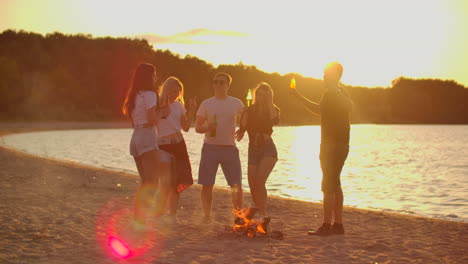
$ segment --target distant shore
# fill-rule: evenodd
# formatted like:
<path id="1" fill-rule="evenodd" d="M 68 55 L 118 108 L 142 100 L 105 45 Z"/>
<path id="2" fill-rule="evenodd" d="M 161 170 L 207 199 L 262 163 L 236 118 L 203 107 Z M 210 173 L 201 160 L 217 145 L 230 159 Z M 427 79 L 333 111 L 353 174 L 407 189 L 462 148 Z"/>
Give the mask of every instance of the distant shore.
<path id="1" fill-rule="evenodd" d="M 49 130 L 56 130 L 79 129 L 94 129 L 117 128 L 131 128 L 131 124 L 127 121 L 92 122 L 82 122 L 76 121 L 78 122 L 0 122 L 0 135 L 15 133 L 28 132 L 34 131 Z"/>
<path id="2" fill-rule="evenodd" d="M 179 225 L 174 227 L 162 226 L 156 228 L 158 236 L 148 243 L 152 246 L 146 254 L 129 259 L 121 263 L 319 263 L 468 263 L 468 253 L 465 248 L 468 243 L 468 223 L 457 222 L 351 208 L 346 207 L 344 215 L 346 232 L 345 236 L 310 237 L 306 231 L 321 225 L 321 208 L 320 204 L 273 197 L 269 199 L 272 229 L 284 233 L 284 239 L 264 238 L 248 238 L 234 234 L 226 228 L 232 221 L 229 193 L 222 189 L 215 189 L 214 223 L 200 223 L 199 186 L 195 185 L 182 193 L 179 214 Z M 53 161 L 0 147 L 0 198 L 3 202 L 0 206 L 0 263 L 115 263 L 116 259 L 103 242 L 103 227 L 116 212 L 125 212 L 120 219 L 123 226 L 130 221 L 134 192 L 139 180 L 137 175 L 90 167 L 73 163 Z M 67 123 L 21 123 L 0 125 L 0 136 L 8 134 L 42 130 L 73 129 L 124 128 L 129 125 L 118 122 L 109 123 L 92 122 L 71 122 Z M 246 205 L 251 203 L 250 195 L 245 193 Z"/>

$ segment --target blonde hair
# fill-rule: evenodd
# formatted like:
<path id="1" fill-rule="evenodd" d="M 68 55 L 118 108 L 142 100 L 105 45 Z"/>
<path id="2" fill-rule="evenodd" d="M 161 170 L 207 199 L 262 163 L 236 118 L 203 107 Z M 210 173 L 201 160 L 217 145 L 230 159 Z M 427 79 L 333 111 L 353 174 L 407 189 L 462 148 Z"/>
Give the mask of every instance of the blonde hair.
<path id="1" fill-rule="evenodd" d="M 273 100 L 274 96 L 274 94 L 273 90 L 269 84 L 265 82 L 262 82 L 256 86 L 253 90 L 252 97 L 253 97 L 252 104 L 261 109 L 264 109 L 265 107 L 264 103 L 260 100 L 261 101 L 257 100 L 258 97 L 257 92 L 260 90 L 264 90 L 268 91 L 271 95 L 271 104 L 278 110 L 280 109 L 275 105 Z"/>
<path id="2" fill-rule="evenodd" d="M 166 79 L 159 90 L 159 99 L 162 103 L 166 100 L 169 93 L 171 89 L 178 88 L 179 90 L 179 96 L 175 99 L 179 101 L 184 105 L 184 88 L 182 82 L 177 78 L 173 76 L 171 76 Z"/>

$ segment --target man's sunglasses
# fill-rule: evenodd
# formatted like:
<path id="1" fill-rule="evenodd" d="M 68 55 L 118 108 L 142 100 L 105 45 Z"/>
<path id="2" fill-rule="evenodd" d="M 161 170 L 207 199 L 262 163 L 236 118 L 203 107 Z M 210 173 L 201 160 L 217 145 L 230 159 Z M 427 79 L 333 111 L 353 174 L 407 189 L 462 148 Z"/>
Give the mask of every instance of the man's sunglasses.
<path id="1" fill-rule="evenodd" d="M 213 82 L 215 85 L 219 85 L 217 84 L 222 85 L 223 85 L 227 83 L 225 80 L 214 80 Z"/>

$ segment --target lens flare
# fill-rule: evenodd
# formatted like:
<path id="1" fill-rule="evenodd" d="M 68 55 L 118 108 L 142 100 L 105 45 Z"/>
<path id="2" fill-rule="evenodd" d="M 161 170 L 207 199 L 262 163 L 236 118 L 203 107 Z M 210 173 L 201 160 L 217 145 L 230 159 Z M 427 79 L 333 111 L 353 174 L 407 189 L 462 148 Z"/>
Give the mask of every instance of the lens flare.
<path id="1" fill-rule="evenodd" d="M 98 212 L 96 220 L 96 238 L 98 243 L 109 258 L 118 263 L 126 263 L 130 260 L 136 263 L 140 263 L 145 264 L 154 262 L 161 253 L 164 246 L 165 237 L 153 227 L 151 223 L 146 224 L 144 229 L 137 229 L 134 224 L 133 204 L 129 201 L 125 199 L 114 198 L 107 202 Z"/>
<path id="2" fill-rule="evenodd" d="M 119 257 L 123 259 L 126 259 L 130 257 L 131 256 L 131 252 L 127 245 L 117 237 L 111 237 L 113 236 L 109 237 L 109 242 L 108 244 L 112 251 Z"/>

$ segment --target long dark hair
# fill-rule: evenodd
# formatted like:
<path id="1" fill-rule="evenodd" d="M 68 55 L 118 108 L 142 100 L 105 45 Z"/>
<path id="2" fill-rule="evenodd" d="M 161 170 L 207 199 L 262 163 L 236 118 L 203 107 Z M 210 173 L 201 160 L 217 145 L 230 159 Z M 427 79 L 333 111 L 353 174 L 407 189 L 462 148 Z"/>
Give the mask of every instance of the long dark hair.
<path id="1" fill-rule="evenodd" d="M 155 84 L 154 75 L 156 71 L 155 67 L 151 64 L 147 63 L 141 63 L 134 72 L 132 84 L 129 88 L 124 103 L 122 107 L 122 113 L 130 117 L 135 105 L 135 97 L 138 92 L 146 90 L 157 92 L 155 90 Z"/>

